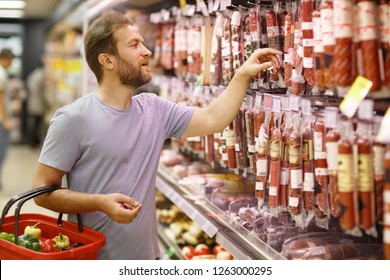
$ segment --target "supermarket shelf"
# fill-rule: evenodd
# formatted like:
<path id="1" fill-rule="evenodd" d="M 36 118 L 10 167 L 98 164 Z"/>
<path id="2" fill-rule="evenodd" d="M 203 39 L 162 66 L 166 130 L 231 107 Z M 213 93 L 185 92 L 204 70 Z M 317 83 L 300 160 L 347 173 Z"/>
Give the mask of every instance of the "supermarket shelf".
<path id="1" fill-rule="evenodd" d="M 281 254 L 259 239 L 253 237 L 245 228 L 236 226 L 234 228 L 229 222 L 227 214 L 221 210 L 204 197 L 191 192 L 188 188 L 181 187 L 163 168 L 159 168 L 156 183 L 156 187 L 169 199 L 174 203 L 189 217 L 211 237 L 216 236 L 216 241 L 237 259 L 246 260 L 270 259 L 275 260 L 285 259 Z"/>
<path id="2" fill-rule="evenodd" d="M 174 252 L 172 257 L 170 258 L 172 259 L 183 260 L 185 259 L 181 251 L 181 248 L 174 242 L 170 240 L 167 236 L 164 231 L 164 226 L 159 223 L 158 224 L 158 236 L 165 246 L 167 250 L 170 250 Z"/>

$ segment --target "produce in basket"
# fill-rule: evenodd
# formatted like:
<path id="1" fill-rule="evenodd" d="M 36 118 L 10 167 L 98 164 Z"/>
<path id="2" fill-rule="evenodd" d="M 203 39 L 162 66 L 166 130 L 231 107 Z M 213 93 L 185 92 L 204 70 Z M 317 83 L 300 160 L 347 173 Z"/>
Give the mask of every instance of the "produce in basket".
<path id="1" fill-rule="evenodd" d="M 41 246 L 39 244 L 38 240 L 34 235 L 30 234 L 23 234 L 18 237 L 18 244 L 28 249 L 30 249 L 34 251 L 41 252 L 42 250 Z"/>
<path id="2" fill-rule="evenodd" d="M 70 246 L 70 242 L 69 237 L 61 233 L 58 233 L 60 234 L 53 238 L 53 239 L 58 246 L 62 249 L 63 249 Z"/>
<path id="3" fill-rule="evenodd" d="M 60 247 L 58 246 L 54 240 L 41 237 L 41 238 L 38 239 L 39 245 L 41 246 L 42 250 L 42 252 L 47 253 L 61 252 L 62 251 Z"/>
<path id="4" fill-rule="evenodd" d="M 38 228 L 39 222 L 37 223 L 32 226 L 26 226 L 24 230 L 24 234 L 31 234 L 37 238 L 38 240 L 41 236 L 42 232 L 40 228 Z"/>
<path id="5" fill-rule="evenodd" d="M 14 234 L 12 234 L 5 232 L 1 232 L 0 235 L 0 239 L 2 239 L 10 242 L 14 242 Z"/>

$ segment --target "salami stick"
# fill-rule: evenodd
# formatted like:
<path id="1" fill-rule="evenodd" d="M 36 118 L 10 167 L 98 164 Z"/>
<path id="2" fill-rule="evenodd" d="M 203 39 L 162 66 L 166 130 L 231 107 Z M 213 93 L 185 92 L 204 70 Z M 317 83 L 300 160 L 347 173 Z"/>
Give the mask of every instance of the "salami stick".
<path id="1" fill-rule="evenodd" d="M 338 189 L 338 142 L 340 139 L 340 135 L 338 131 L 334 129 L 326 133 L 326 157 L 328 167 L 329 177 L 329 182 L 330 204 L 330 212 L 333 217 L 338 218 L 340 215 L 341 210 L 340 197 Z"/>
<path id="2" fill-rule="evenodd" d="M 281 135 L 280 130 L 276 127 L 274 127 L 271 132 L 270 143 L 270 172 L 269 179 L 270 183 L 269 188 L 269 195 L 268 204 L 270 208 L 276 208 L 277 206 L 279 188 L 280 178 L 280 166 L 281 164 L 280 159 L 280 155 Z"/>
<path id="3" fill-rule="evenodd" d="M 385 158 L 386 146 L 383 144 L 378 142 L 374 142 L 373 148 L 374 158 L 374 180 L 375 198 L 376 220 L 377 222 L 382 223 L 383 221 L 383 193 L 385 181 L 384 156 Z"/>
<path id="4" fill-rule="evenodd" d="M 360 205 L 359 214 L 359 221 L 361 229 L 372 229 L 375 225 L 375 218 L 374 197 L 374 193 L 373 160 L 370 140 L 365 136 L 361 136 L 357 139 L 358 155 L 358 189 Z"/>
<path id="5" fill-rule="evenodd" d="M 284 58 L 284 66 L 285 70 L 284 75 L 284 79 L 286 86 L 291 86 L 291 82 L 290 79 L 292 75 L 292 71 L 293 67 L 292 65 L 293 61 L 294 41 L 294 36 L 293 31 L 294 21 L 293 14 L 291 10 L 289 10 L 286 15 L 285 18 L 285 24 L 284 31 L 285 29 L 284 50 L 285 51 Z"/>
<path id="6" fill-rule="evenodd" d="M 272 10 L 267 10 L 266 13 L 267 37 L 268 35 L 268 47 L 271 48 L 279 50 L 280 48 L 280 34 L 278 21 L 276 12 Z M 271 72 L 270 76 L 271 80 L 275 81 L 279 80 L 277 72 L 276 74 L 272 72 Z"/>
<path id="7" fill-rule="evenodd" d="M 321 25 L 323 36 L 322 44 L 324 47 L 325 66 L 324 75 L 325 84 L 327 88 L 332 88 L 334 85 L 334 78 L 332 62 L 334 54 L 334 47 L 335 43 L 334 32 L 334 22 L 333 15 L 334 17 L 333 6 L 333 0 L 322 0 L 320 7 L 321 7 Z"/>
<path id="8" fill-rule="evenodd" d="M 325 66 L 324 47 L 322 44 L 322 37 L 321 16 L 320 10 L 314 10 L 312 15 L 313 25 L 314 52 L 315 66 L 315 84 L 320 90 L 324 90 L 325 88 L 324 72 Z"/>
<path id="9" fill-rule="evenodd" d="M 386 183 L 384 189 L 383 195 L 384 201 L 384 216 L 387 218 L 384 221 L 383 240 L 385 252 L 385 258 L 386 260 L 390 260 L 390 218 L 389 220 L 390 214 L 390 145 L 387 146 L 387 151 L 385 157 L 385 164 L 384 164 L 386 172 Z"/>
<path id="10" fill-rule="evenodd" d="M 364 71 L 364 77 L 365 77 L 373 82 L 371 89 L 371 91 L 378 91 L 381 87 L 381 80 L 379 64 L 377 34 L 376 12 L 377 6 L 375 1 L 365 0 L 357 0 L 357 4 L 359 9 L 359 22 L 360 42 L 362 50 L 363 65 Z"/>
<path id="11" fill-rule="evenodd" d="M 313 130 L 310 122 L 304 126 L 302 134 L 303 144 L 302 154 L 303 162 L 303 206 L 304 210 L 309 212 L 315 210 L 315 206 L 314 179 L 314 170 L 313 147 Z"/>
<path id="12" fill-rule="evenodd" d="M 353 147 L 352 143 L 349 139 L 349 135 L 352 131 L 352 126 L 348 121 L 344 121 L 343 125 L 345 128 L 345 134 L 341 138 L 338 143 L 338 190 L 340 198 L 341 208 L 340 223 L 341 227 L 345 230 L 350 230 L 354 229 L 357 225 L 356 216 L 357 207 L 356 206 L 355 191 L 354 170 Z"/>
<path id="13" fill-rule="evenodd" d="M 353 27 L 352 22 L 353 16 L 353 8 L 352 1 L 346 0 L 334 0 L 333 4 L 334 8 L 334 20 L 335 36 L 334 59 L 333 57 L 335 81 L 336 86 L 346 87 L 352 85 L 352 61 Z"/>
<path id="14" fill-rule="evenodd" d="M 313 0 L 301 0 L 302 11 L 301 9 L 302 17 L 302 21 L 301 25 L 302 33 L 303 55 L 304 76 L 307 82 L 310 86 L 314 86 L 315 80 L 314 58 L 313 57 L 314 50 L 313 22 L 312 18 L 313 10 L 314 5 Z"/>
<path id="15" fill-rule="evenodd" d="M 329 213 L 329 199 L 328 182 L 329 184 L 328 167 L 326 158 L 325 133 L 325 125 L 323 119 L 316 119 L 314 126 L 314 150 L 315 172 L 316 181 L 319 185 L 317 196 L 317 204 L 320 210 L 325 213 Z"/>

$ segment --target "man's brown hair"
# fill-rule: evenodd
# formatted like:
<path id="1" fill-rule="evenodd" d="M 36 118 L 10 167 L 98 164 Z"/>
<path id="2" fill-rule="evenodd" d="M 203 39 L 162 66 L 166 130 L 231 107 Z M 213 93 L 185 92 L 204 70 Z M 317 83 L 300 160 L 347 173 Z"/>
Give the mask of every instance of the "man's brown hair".
<path id="1" fill-rule="evenodd" d="M 102 80 L 103 76 L 102 68 L 98 60 L 98 56 L 102 53 L 108 53 L 114 55 L 118 55 L 117 48 L 117 42 L 113 35 L 117 30 L 127 25 L 130 25 L 130 21 L 122 14 L 119 12 L 114 11 L 110 11 L 105 13 L 100 17 L 93 21 L 88 30 L 85 36 L 84 41 L 84 48 L 85 52 L 86 60 L 90 68 L 95 75 L 99 84 Z"/>

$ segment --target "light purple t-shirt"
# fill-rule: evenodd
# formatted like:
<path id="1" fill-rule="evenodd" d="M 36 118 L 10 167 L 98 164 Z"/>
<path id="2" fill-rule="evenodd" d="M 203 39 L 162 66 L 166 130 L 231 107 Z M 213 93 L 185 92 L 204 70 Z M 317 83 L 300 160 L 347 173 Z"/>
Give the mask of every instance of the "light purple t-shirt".
<path id="1" fill-rule="evenodd" d="M 135 220 L 129 224 L 120 224 L 113 221 L 102 212 L 90 212 L 82 214 L 82 220 L 84 225 L 99 231 L 106 235 L 107 243 L 99 252 L 99 259 L 156 259 L 159 255 L 155 205 L 155 183 L 160 153 L 165 140 L 170 137 L 180 138 L 189 124 L 194 111 L 192 107 L 179 105 L 161 98 L 151 93 L 144 93 L 133 97 L 131 106 L 125 110 L 117 110 L 100 101 L 95 93 L 91 93 L 58 110 L 52 120 L 40 155 L 39 162 L 67 172 L 68 185 L 71 190 L 89 193 L 120 193 L 130 196 L 141 203 L 143 207 Z M 76 215 L 69 215 L 70 220 L 76 222 Z"/>

